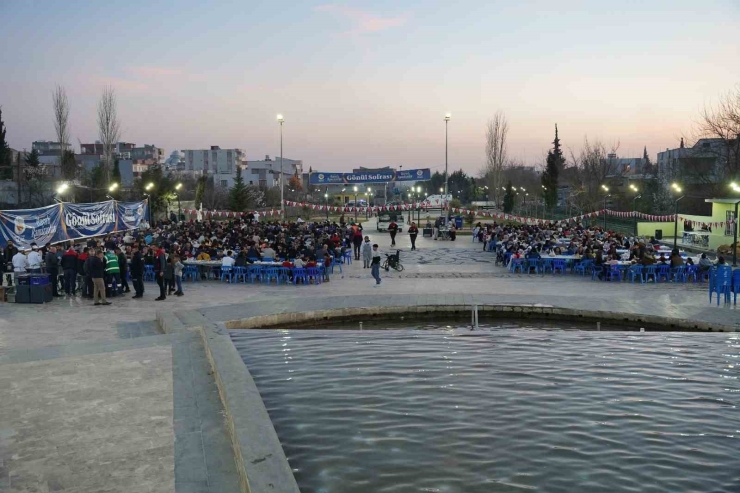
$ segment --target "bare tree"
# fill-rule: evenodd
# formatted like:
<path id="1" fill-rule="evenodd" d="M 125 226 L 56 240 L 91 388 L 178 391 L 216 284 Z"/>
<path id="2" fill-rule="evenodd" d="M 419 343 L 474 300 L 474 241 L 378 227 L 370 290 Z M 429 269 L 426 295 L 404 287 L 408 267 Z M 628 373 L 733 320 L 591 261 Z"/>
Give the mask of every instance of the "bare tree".
<path id="1" fill-rule="evenodd" d="M 571 161 L 573 165 L 573 171 L 567 175 L 571 188 L 569 205 L 576 210 L 589 211 L 601 209 L 603 205 L 604 193 L 602 186 L 606 181 L 607 177 L 614 177 L 618 172 L 616 160 L 609 157 L 610 154 L 616 155 L 620 144 L 615 142 L 608 151 L 604 144 L 597 139 L 592 143 L 585 137 L 583 146 L 577 158 L 571 149 Z"/>
<path id="2" fill-rule="evenodd" d="M 740 84 L 719 98 L 719 102 L 713 106 L 707 106 L 701 111 L 697 137 L 720 139 L 719 145 L 711 145 L 702 151 L 706 153 L 715 155 L 717 164 L 712 174 L 715 181 L 723 182 L 740 178 Z"/>
<path id="3" fill-rule="evenodd" d="M 54 118 L 54 124 L 57 139 L 60 145 L 60 167 L 61 169 L 69 141 L 69 104 L 65 89 L 62 85 L 57 84 L 52 92 L 52 99 Z"/>
<path id="4" fill-rule="evenodd" d="M 509 128 L 505 114 L 501 111 L 497 111 L 492 118 L 487 122 L 486 135 L 486 162 L 484 170 L 489 189 L 489 198 L 499 205 L 503 196 L 503 190 L 504 182 L 503 171 L 507 158 L 507 136 Z"/>
<path id="5" fill-rule="evenodd" d="M 97 119 L 99 135 L 99 139 L 103 145 L 105 173 L 106 182 L 110 182 L 110 178 L 113 161 L 113 150 L 120 137 L 120 124 L 117 114 L 117 104 L 116 93 L 112 86 L 106 86 L 104 89 L 98 104 L 98 115 Z"/>

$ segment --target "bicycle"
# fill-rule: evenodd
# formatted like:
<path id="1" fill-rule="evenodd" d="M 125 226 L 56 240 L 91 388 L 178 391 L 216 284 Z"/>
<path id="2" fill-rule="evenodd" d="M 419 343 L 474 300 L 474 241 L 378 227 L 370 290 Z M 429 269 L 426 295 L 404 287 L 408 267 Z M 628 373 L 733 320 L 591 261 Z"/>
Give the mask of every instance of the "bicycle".
<path id="1" fill-rule="evenodd" d="M 400 250 L 397 250 L 397 253 L 390 255 L 386 254 L 386 259 L 382 266 L 387 272 L 392 268 L 401 273 L 404 269 L 403 265 L 400 262 Z"/>

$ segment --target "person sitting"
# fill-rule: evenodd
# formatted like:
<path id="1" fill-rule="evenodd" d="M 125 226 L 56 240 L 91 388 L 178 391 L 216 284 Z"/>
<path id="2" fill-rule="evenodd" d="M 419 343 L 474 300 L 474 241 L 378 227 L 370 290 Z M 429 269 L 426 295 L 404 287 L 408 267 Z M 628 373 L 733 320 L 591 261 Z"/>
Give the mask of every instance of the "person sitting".
<path id="1" fill-rule="evenodd" d="M 677 267 L 685 265 L 684 264 L 683 260 L 679 253 L 678 249 L 674 249 L 671 254 L 670 261 L 671 267 L 673 268 Z"/>
<path id="2" fill-rule="evenodd" d="M 245 267 L 247 263 L 247 260 L 246 255 L 244 250 L 241 250 L 237 256 L 234 262 L 234 265 L 238 267 Z"/>
<path id="3" fill-rule="evenodd" d="M 205 251 L 204 250 L 200 250 L 196 258 L 196 260 L 201 261 L 210 261 L 211 259 L 210 255 Z"/>
<path id="4" fill-rule="evenodd" d="M 661 243 L 653 237 L 651 237 L 649 243 L 652 245 L 658 245 Z"/>
<path id="5" fill-rule="evenodd" d="M 276 258 L 276 253 L 274 249 L 269 245 L 262 250 L 262 258 L 265 259 L 265 258 L 274 259 Z"/>
<path id="6" fill-rule="evenodd" d="M 304 258 L 300 257 L 296 257 L 294 263 L 294 267 L 298 268 L 302 268 L 306 266 L 306 264 Z"/>
<path id="7" fill-rule="evenodd" d="M 233 267 L 235 264 L 235 259 L 232 257 L 233 253 L 231 250 L 227 251 L 225 256 L 223 257 L 221 261 L 222 263 L 222 267 Z"/>
<path id="8" fill-rule="evenodd" d="M 666 258 L 664 253 L 661 253 L 660 257 L 657 262 L 658 264 L 662 264 L 664 265 L 668 264 L 669 259 Z"/>
<path id="9" fill-rule="evenodd" d="M 713 264 L 712 264 L 711 260 L 709 260 L 706 254 L 707 253 L 702 253 L 699 262 L 699 270 L 700 272 L 704 272 L 708 271 L 712 268 Z"/>
<path id="10" fill-rule="evenodd" d="M 260 259 L 260 254 L 256 248 L 254 244 L 251 244 L 246 254 L 247 258 L 256 260 Z"/>
<path id="11" fill-rule="evenodd" d="M 690 266 L 695 265 L 692 258 L 691 257 L 688 257 L 685 264 L 686 266 Z"/>

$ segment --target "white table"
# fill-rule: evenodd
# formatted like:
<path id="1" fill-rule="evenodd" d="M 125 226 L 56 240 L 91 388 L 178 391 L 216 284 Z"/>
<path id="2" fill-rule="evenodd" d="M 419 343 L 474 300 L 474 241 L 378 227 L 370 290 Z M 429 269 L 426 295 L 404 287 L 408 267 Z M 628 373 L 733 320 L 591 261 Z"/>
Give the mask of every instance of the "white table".
<path id="1" fill-rule="evenodd" d="M 703 247 L 708 248 L 709 244 L 709 237 L 711 233 L 707 231 L 691 231 L 689 232 L 683 231 L 682 243 L 685 244 L 699 245 Z"/>

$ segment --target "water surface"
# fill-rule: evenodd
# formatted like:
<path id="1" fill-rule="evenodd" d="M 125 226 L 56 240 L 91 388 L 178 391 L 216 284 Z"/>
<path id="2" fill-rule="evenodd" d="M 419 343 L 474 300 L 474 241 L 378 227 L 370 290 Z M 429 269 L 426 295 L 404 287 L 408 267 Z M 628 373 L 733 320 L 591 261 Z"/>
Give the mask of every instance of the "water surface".
<path id="1" fill-rule="evenodd" d="M 740 361 L 740 334 L 562 331 L 527 330 L 508 328 L 408 330 L 325 331 L 309 330 L 233 331 L 232 338 L 256 382 L 303 493 L 457 492 L 476 493 L 533 491 L 581 493 L 612 492 L 740 492 L 740 431 L 738 365 Z"/>

